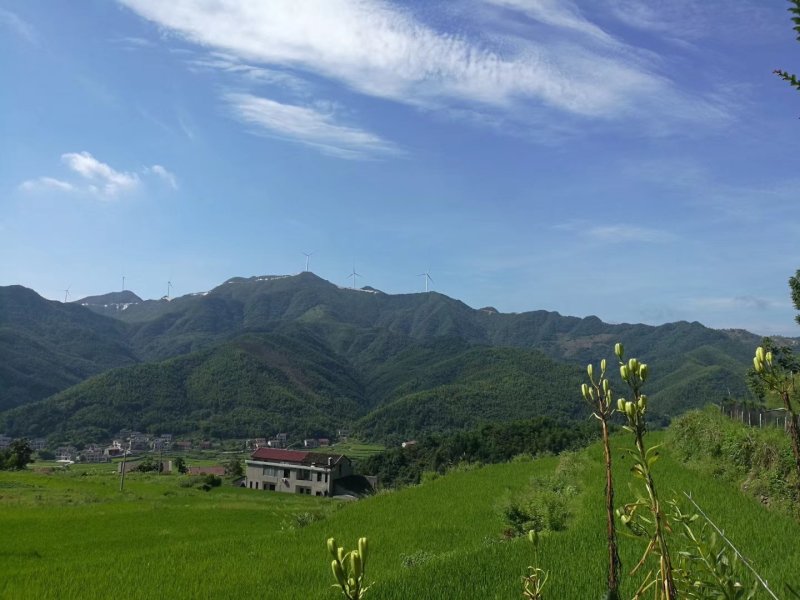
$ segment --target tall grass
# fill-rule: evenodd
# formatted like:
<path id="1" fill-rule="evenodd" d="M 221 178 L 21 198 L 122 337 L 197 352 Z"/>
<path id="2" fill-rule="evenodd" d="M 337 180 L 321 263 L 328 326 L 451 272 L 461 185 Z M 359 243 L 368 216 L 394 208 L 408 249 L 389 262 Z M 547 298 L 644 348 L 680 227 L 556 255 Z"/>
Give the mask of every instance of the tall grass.
<path id="1" fill-rule="evenodd" d="M 421 485 L 347 504 L 327 499 L 222 487 L 206 492 L 178 486 L 179 476 L 131 475 L 124 494 L 118 494 L 116 476 L 107 473 L 77 474 L 0 473 L 0 598 L 18 599 L 195 598 L 263 597 L 285 599 L 335 598 L 325 540 L 331 536 L 350 547 L 361 536 L 369 537 L 370 553 L 367 583 L 376 582 L 367 595 L 375 600 L 466 598 L 519 598 L 528 565 L 532 562 L 532 545 L 523 538 L 504 540 L 500 506 L 505 496 L 523 493 L 533 481 L 552 477 L 559 459 L 552 457 L 455 472 Z M 660 487 L 666 495 L 689 491 L 777 590 L 787 582 L 799 584 L 800 574 L 785 565 L 800 565 L 800 526 L 790 518 L 768 512 L 728 484 L 690 470 L 666 452 L 658 463 Z M 596 525 L 604 520 L 603 460 L 601 444 L 588 448 L 568 529 L 542 535 L 539 547 L 540 566 L 550 572 L 547 597 L 569 600 L 601 597 L 605 587 L 605 531 Z M 624 543 L 620 547 L 624 573 L 638 560 L 639 545 Z M 629 460 L 616 459 L 614 477 L 620 487 L 628 480 Z M 612 438 L 613 455 L 620 458 L 627 439 Z M 624 577 L 621 597 L 630 597 L 634 590 Z M 782 561 L 773 560 L 779 547 Z"/>

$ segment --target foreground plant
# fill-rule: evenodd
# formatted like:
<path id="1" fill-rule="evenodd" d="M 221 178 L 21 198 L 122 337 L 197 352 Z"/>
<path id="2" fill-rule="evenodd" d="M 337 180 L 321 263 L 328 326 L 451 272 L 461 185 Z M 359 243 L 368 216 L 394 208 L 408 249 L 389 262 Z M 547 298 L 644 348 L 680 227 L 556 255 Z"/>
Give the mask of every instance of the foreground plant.
<path id="1" fill-rule="evenodd" d="M 529 571 L 527 576 L 523 576 L 523 597 L 529 600 L 541 600 L 543 597 L 543 590 L 548 579 L 549 573 L 538 567 L 528 566 Z M 539 535 L 534 529 L 528 532 L 528 539 L 534 546 L 535 563 L 539 563 L 538 547 L 539 541 Z"/>
<path id="2" fill-rule="evenodd" d="M 640 391 L 648 376 L 648 366 L 634 358 L 624 361 L 624 348 L 619 342 L 615 347 L 615 353 L 619 359 L 621 379 L 629 386 L 632 396 L 631 402 L 619 397 L 617 409 L 627 417 L 627 425 L 623 428 L 633 434 L 635 445 L 629 452 L 634 462 L 632 469 L 633 475 L 642 480 L 646 494 L 638 498 L 635 502 L 627 504 L 618 512 L 622 521 L 634 535 L 650 538 L 648 544 L 642 557 L 630 574 L 635 574 L 646 562 L 651 555 L 658 556 L 659 566 L 657 570 L 648 572 L 634 598 L 638 599 L 653 586 L 656 600 L 665 599 L 674 600 L 678 597 L 674 579 L 672 562 L 667 541 L 668 521 L 660 503 L 651 469 L 658 457 L 657 446 L 646 448 L 644 442 L 647 426 L 645 416 L 647 408 L 647 396 Z M 644 516 L 641 511 L 647 511 L 650 515 Z"/>
<path id="3" fill-rule="evenodd" d="M 798 425 L 798 417 L 792 404 L 791 397 L 796 392 L 795 385 L 795 374 L 800 370 L 800 366 L 789 348 L 779 348 L 774 352 L 769 348 L 766 352 L 764 347 L 757 347 L 753 361 L 755 374 L 769 390 L 777 393 L 781 399 L 787 414 L 788 433 L 790 437 L 798 479 L 798 483 L 800 487 L 800 433 Z"/>
<path id="4" fill-rule="evenodd" d="M 370 586 L 364 584 L 365 567 L 368 551 L 368 542 L 366 536 L 358 539 L 357 548 L 345 554 L 344 548 L 337 545 L 335 538 L 328 538 L 327 543 L 327 548 L 333 559 L 331 565 L 332 571 L 337 582 L 332 586 L 340 589 L 344 597 L 348 600 L 361 600 Z"/>
<path id="5" fill-rule="evenodd" d="M 592 409 L 594 417 L 599 420 L 601 425 L 606 473 L 606 487 L 605 491 L 608 561 L 608 573 L 607 584 L 609 600 L 617 600 L 619 596 L 619 570 L 621 562 L 619 557 L 614 512 L 614 493 L 612 473 L 612 463 L 609 439 L 609 420 L 614 411 L 613 404 L 613 397 L 609 381 L 606 377 L 606 359 L 600 361 L 600 372 L 599 379 L 595 380 L 593 364 L 587 365 L 589 384 L 584 383 L 581 387 L 582 396 Z"/>

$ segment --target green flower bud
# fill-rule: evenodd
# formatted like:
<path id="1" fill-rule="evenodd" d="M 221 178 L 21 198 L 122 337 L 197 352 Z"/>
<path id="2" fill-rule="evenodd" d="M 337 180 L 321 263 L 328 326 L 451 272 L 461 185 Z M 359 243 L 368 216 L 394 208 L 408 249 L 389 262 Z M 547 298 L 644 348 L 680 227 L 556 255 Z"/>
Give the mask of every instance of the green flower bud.
<path id="1" fill-rule="evenodd" d="M 329 552 L 334 559 L 337 559 L 337 547 L 335 538 L 332 537 L 327 540 L 327 548 Z"/>
<path id="2" fill-rule="evenodd" d="M 624 351 L 624 348 L 622 343 L 617 343 L 616 342 L 614 351 L 619 360 L 623 360 L 622 359 Z"/>
<path id="3" fill-rule="evenodd" d="M 757 373 L 762 373 L 764 369 L 764 367 L 763 363 L 759 360 L 758 356 L 754 356 L 753 361 L 754 368 Z"/>
<path id="4" fill-rule="evenodd" d="M 773 367 L 773 355 L 771 351 L 765 353 L 765 361 L 769 367 Z"/>
<path id="5" fill-rule="evenodd" d="M 638 370 L 638 366 L 639 364 L 636 358 L 631 358 L 628 362 L 628 369 L 631 374 L 636 374 Z"/>
<path id="6" fill-rule="evenodd" d="M 368 549 L 368 541 L 366 537 L 361 537 L 358 541 L 358 551 L 361 557 L 362 562 L 362 566 L 366 564 Z"/>
<path id="7" fill-rule="evenodd" d="M 646 381 L 648 373 L 648 368 L 647 364 L 640 364 L 639 367 L 639 376 L 642 381 L 642 382 Z"/>
<path id="8" fill-rule="evenodd" d="M 765 358 L 765 353 L 763 347 L 758 347 L 756 350 L 755 356 L 757 357 L 760 362 L 764 362 Z"/>
<path id="9" fill-rule="evenodd" d="M 338 560 L 332 560 L 331 566 L 333 573 L 340 586 L 344 588 L 346 584 L 346 579 L 345 574 L 343 568 L 341 564 Z"/>
<path id="10" fill-rule="evenodd" d="M 647 403 L 647 396 L 643 394 L 643 396 L 642 394 L 637 402 L 637 406 L 642 413 L 646 409 Z"/>
<path id="11" fill-rule="evenodd" d="M 587 365 L 587 373 L 589 378 L 592 379 L 593 375 L 593 366 L 591 363 Z"/>
<path id="12" fill-rule="evenodd" d="M 625 404 L 626 402 L 624 398 L 619 398 L 618 401 L 617 406 L 617 410 L 622 413 L 626 412 L 625 411 Z"/>
<path id="13" fill-rule="evenodd" d="M 351 563 L 351 573 L 357 580 L 362 574 L 362 562 L 360 554 L 355 550 L 350 553 Z"/>
<path id="14" fill-rule="evenodd" d="M 602 359 L 600 363 L 601 371 L 604 372 L 605 372 L 606 368 L 606 359 Z"/>
<path id="15" fill-rule="evenodd" d="M 609 395 L 610 393 L 610 384 L 608 380 L 609 379 L 603 379 L 602 383 L 602 387 L 605 395 Z"/>
<path id="16" fill-rule="evenodd" d="M 581 385 L 581 392 L 584 399 L 588 401 L 590 400 L 589 391 L 589 386 L 585 383 Z"/>
<path id="17" fill-rule="evenodd" d="M 629 371 L 627 366 L 623 364 L 620 368 L 620 374 L 622 379 L 627 382 L 629 379 Z"/>
<path id="18" fill-rule="evenodd" d="M 343 547 L 339 547 L 337 551 L 337 558 L 340 563 L 344 563 L 345 559 L 345 554 L 344 549 Z"/>
<path id="19" fill-rule="evenodd" d="M 632 420 L 635 418 L 636 411 L 636 407 L 632 401 L 628 401 L 630 402 L 626 402 L 625 409 L 625 411 L 628 417 Z"/>

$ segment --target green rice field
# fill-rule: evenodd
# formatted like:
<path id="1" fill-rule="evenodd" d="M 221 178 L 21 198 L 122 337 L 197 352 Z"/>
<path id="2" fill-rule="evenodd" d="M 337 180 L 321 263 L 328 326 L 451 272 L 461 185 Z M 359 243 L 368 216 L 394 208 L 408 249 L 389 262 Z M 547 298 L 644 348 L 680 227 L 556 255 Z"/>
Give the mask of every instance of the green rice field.
<path id="1" fill-rule="evenodd" d="M 74 467 L 66 472 L 1 472 L 0 481 L 0 598 L 18 599 L 195 598 L 239 598 L 318 599 L 342 597 L 333 589 L 325 540 L 332 535 L 349 550 L 360 535 L 369 537 L 371 550 L 367 567 L 368 580 L 376 582 L 367 599 L 521 598 L 521 577 L 534 561 L 532 545 L 524 538 L 503 539 L 504 522 L 498 508 L 503 499 L 528 487 L 533 477 L 551 475 L 560 459 L 549 457 L 451 473 L 421 485 L 351 503 L 223 486 L 207 492 L 180 485 L 187 479 L 176 475 L 128 474 L 124 494 L 110 469 Z M 783 598 L 786 582 L 800 588 L 800 526 L 789 518 L 769 512 L 731 487 L 685 468 L 666 455 L 654 467 L 663 498 L 689 490 L 701 506 L 708 511 Z M 551 573 L 546 589 L 548 599 L 601 598 L 605 580 L 605 542 L 601 453 L 598 445 L 588 448 L 567 530 L 542 537 L 539 565 Z M 615 451 L 618 504 L 632 499 L 625 460 L 619 447 Z M 621 539 L 623 565 L 629 570 L 643 549 L 639 540 Z M 622 597 L 632 596 L 634 582 L 626 581 Z"/>

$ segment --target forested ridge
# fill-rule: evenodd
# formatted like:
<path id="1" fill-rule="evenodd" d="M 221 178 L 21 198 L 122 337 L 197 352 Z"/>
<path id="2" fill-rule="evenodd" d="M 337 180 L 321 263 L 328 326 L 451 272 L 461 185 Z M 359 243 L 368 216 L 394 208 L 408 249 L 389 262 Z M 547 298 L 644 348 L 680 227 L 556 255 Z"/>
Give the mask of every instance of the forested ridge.
<path id="1" fill-rule="evenodd" d="M 653 374 L 651 388 L 662 418 L 719 399 L 721 391 L 742 397 L 747 394 L 743 376 L 759 337 L 746 332 L 712 330 L 697 323 L 677 322 L 656 327 L 638 324 L 608 325 L 596 317 L 576 318 L 542 310 L 511 315 L 473 308 L 436 292 L 392 295 L 377 291 L 340 288 L 308 272 L 293 276 L 234 278 L 208 292 L 159 301 L 139 301 L 135 294 L 108 294 L 65 304 L 46 300 L 19 285 L 0 289 L 0 421 L 0 428 L 14 435 L 54 435 L 92 440 L 124 427 L 224 437 L 263 435 L 289 430 L 296 435 L 329 435 L 344 426 L 371 438 L 406 437 L 546 414 L 562 418 L 584 417 L 574 393 L 583 364 L 607 354 L 614 340 L 624 340 L 631 351 L 660 367 Z"/>

